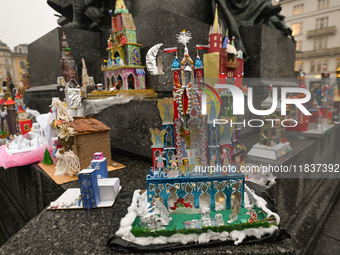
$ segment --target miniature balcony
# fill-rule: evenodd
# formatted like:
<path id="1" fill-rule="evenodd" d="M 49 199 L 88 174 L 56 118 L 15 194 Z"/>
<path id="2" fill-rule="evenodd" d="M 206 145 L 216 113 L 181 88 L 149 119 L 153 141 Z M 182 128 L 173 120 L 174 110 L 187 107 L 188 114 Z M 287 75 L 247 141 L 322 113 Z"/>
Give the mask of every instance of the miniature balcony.
<path id="1" fill-rule="evenodd" d="M 240 63 L 234 62 L 227 62 L 226 65 L 227 68 L 238 68 L 239 64 Z"/>

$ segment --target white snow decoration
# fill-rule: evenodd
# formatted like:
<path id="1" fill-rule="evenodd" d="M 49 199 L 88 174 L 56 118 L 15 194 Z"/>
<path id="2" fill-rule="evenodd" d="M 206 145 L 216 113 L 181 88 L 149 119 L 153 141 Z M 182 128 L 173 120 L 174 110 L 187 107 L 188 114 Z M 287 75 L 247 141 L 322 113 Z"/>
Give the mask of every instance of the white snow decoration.
<path id="1" fill-rule="evenodd" d="M 230 235 L 229 232 L 225 231 L 224 230 L 221 234 L 220 232 L 219 239 L 219 240 L 224 241 L 228 240 Z"/>
<path id="2" fill-rule="evenodd" d="M 265 228 L 261 227 L 254 229 L 256 228 L 253 228 L 245 229 L 241 231 L 235 230 L 230 233 L 230 238 L 235 241 L 234 244 L 237 245 L 241 243 L 243 243 L 242 242 L 246 236 L 254 236 L 259 239 L 264 235 L 267 234 L 271 234 L 275 232 L 278 228 L 278 227 L 273 225 L 269 228 Z"/>
<path id="3" fill-rule="evenodd" d="M 155 244 L 166 244 L 168 242 L 168 238 L 164 236 L 158 236 L 160 237 L 156 237 L 154 238 L 152 243 Z"/>
<path id="4" fill-rule="evenodd" d="M 220 233 L 209 230 L 207 231 L 209 238 L 210 236 L 210 240 L 219 240 L 220 234 Z"/>
<path id="5" fill-rule="evenodd" d="M 203 233 L 201 234 L 200 234 L 198 238 L 198 242 L 201 244 L 204 243 L 208 243 L 210 241 L 208 233 Z"/>
<path id="6" fill-rule="evenodd" d="M 261 197 L 256 195 L 254 191 L 250 190 L 248 186 L 245 183 L 244 188 L 245 191 L 248 195 L 250 200 L 251 200 L 250 196 L 251 197 L 256 200 L 256 205 L 266 213 L 267 213 L 267 218 L 268 218 L 272 215 L 275 217 L 277 225 L 279 225 L 280 221 L 280 219 L 279 215 L 273 212 L 266 207 L 267 202 Z"/>
<path id="7" fill-rule="evenodd" d="M 198 234 L 192 234 L 184 235 L 185 234 L 181 235 L 182 239 L 181 240 L 182 244 L 184 244 L 185 246 L 185 244 L 194 242 L 197 243 L 198 241 L 198 236 L 199 238 Z"/>
<path id="8" fill-rule="evenodd" d="M 116 235 L 129 242 L 135 243 L 143 246 L 147 246 L 153 244 L 180 243 L 184 244 L 191 243 L 207 243 L 211 240 L 219 240 L 224 241 L 229 240 L 233 240 L 235 245 L 241 244 L 246 236 L 254 236 L 259 239 L 266 234 L 271 234 L 278 230 L 278 227 L 274 225 L 268 228 L 258 227 L 260 228 L 249 228 L 241 231 L 235 230 L 229 233 L 225 231 L 221 233 L 209 230 L 205 233 L 199 234 L 175 234 L 170 237 L 161 236 L 157 237 L 136 237 L 131 233 L 132 225 L 139 211 L 143 211 L 147 205 L 147 191 L 140 195 L 140 190 L 135 190 L 131 205 L 128 209 L 128 213 L 121 221 L 121 225 L 119 229 L 116 233 Z M 245 206 L 249 206 L 246 208 L 252 208 L 253 206 L 249 201 L 256 201 L 256 205 L 269 215 L 266 217 L 273 215 L 276 219 L 278 225 L 280 221 L 280 217 L 266 207 L 266 202 L 264 199 L 257 195 L 245 185 L 244 186 L 245 191 L 244 198 Z"/>

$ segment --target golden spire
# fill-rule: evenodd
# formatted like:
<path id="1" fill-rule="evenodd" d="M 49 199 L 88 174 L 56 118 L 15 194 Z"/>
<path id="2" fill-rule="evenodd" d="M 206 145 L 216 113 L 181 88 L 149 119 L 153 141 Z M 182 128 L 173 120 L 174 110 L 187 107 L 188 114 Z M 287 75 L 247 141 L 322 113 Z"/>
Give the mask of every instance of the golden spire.
<path id="1" fill-rule="evenodd" d="M 125 4 L 123 0 L 117 0 L 116 3 L 115 9 L 115 13 L 123 12 L 127 12 L 127 10 Z"/>
<path id="2" fill-rule="evenodd" d="M 218 14 L 217 3 L 216 5 L 215 14 L 213 26 L 213 33 L 216 34 L 219 32 L 219 23 Z"/>

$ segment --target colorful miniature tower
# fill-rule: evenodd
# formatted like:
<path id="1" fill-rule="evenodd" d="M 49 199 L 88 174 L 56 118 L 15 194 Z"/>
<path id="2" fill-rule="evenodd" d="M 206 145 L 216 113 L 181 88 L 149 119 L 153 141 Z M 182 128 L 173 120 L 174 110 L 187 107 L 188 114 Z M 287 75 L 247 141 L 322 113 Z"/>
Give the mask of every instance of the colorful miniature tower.
<path id="1" fill-rule="evenodd" d="M 23 100 L 23 99 L 18 92 L 15 98 L 15 104 L 17 112 L 19 108 L 19 106 L 18 108 L 19 104 L 22 106 L 23 110 L 25 110 L 25 106 Z"/>
<path id="2" fill-rule="evenodd" d="M 316 97 L 315 95 L 314 100 L 312 104 L 312 108 L 308 110 L 312 115 L 309 116 L 308 130 L 317 130 L 317 125 L 319 121 L 318 119 L 319 117 L 318 103 L 317 102 Z"/>
<path id="3" fill-rule="evenodd" d="M 203 63 L 204 61 L 204 72 L 205 82 L 210 85 L 225 83 L 227 78 L 228 84 L 233 84 L 241 88 L 242 83 L 243 71 L 243 55 L 242 51 L 237 51 L 234 44 L 234 37 L 232 37 L 231 45 L 227 32 L 223 41 L 222 27 L 219 23 L 217 4 L 216 6 L 215 15 L 213 24 L 210 29 L 209 34 L 209 50 L 207 54 L 204 54 Z M 218 68 L 216 68 L 216 63 L 218 63 Z"/>
<path id="4" fill-rule="evenodd" d="M 25 135 L 27 133 L 31 130 L 32 126 L 32 122 L 30 118 L 29 120 L 27 117 L 27 115 L 21 104 L 19 102 L 18 108 L 18 112 L 17 110 L 19 125 L 21 130 L 21 134 Z"/>
<path id="5" fill-rule="evenodd" d="M 63 33 L 62 42 L 61 47 L 62 45 L 62 56 L 61 60 L 62 70 L 63 76 L 67 84 L 69 82 L 71 85 L 71 87 L 76 87 L 77 84 L 78 86 L 78 76 L 77 67 L 74 59 L 71 55 L 71 48 L 70 50 L 64 31 Z"/>
<path id="6" fill-rule="evenodd" d="M 308 131 L 308 124 L 309 118 L 308 116 L 303 114 L 301 110 L 294 105 L 287 105 L 287 112 L 289 112 L 289 114 L 287 114 L 287 119 L 292 119 L 296 120 L 297 124 L 295 127 L 295 123 L 289 123 L 293 126 L 291 127 L 286 127 L 286 130 L 293 131 L 303 132 L 304 131 Z M 299 85 L 300 88 L 306 88 L 305 83 L 305 74 L 304 74 L 301 69 L 298 77 Z M 305 95 L 302 93 L 298 93 L 298 95 L 289 97 L 290 98 L 304 98 Z M 285 125 L 289 125 L 287 121 Z"/>
<path id="7" fill-rule="evenodd" d="M 101 152 L 96 152 L 93 157 L 93 159 L 91 162 L 91 167 L 97 171 L 97 175 L 98 179 L 105 178 L 109 178 L 109 174 L 107 170 L 107 162 L 106 157 L 103 157 L 103 153 Z"/>
<path id="8" fill-rule="evenodd" d="M 337 76 L 336 77 L 336 82 L 334 88 L 334 112 L 333 116 L 334 120 L 339 122 L 340 120 L 340 85 L 340 66 L 336 71 Z"/>
<path id="9" fill-rule="evenodd" d="M 7 108 L 7 116 L 8 132 L 9 130 L 8 134 L 15 134 L 17 133 L 16 116 L 15 101 L 10 98 L 8 98 L 8 99 L 5 104 L 5 105 Z"/>
<path id="10" fill-rule="evenodd" d="M 98 185 L 97 175 L 97 171 L 94 169 L 83 169 L 82 171 L 78 173 L 78 181 L 81 193 L 81 197 L 83 206 L 84 209 L 96 208 L 100 202 L 100 197 Z"/>
<path id="11" fill-rule="evenodd" d="M 106 157 L 103 157 L 103 155 L 101 152 L 97 152 L 94 154 L 94 158 L 91 162 L 91 167 L 97 171 L 97 177 L 98 179 L 103 178 L 108 178 L 108 174 L 107 161 Z"/>
<path id="12" fill-rule="evenodd" d="M 117 0 L 114 13 L 116 16 L 112 18 L 112 33 L 108 41 L 108 58 L 106 67 L 101 67 L 104 72 L 106 90 L 112 87 L 118 90 L 140 90 L 145 89 L 145 73 L 144 66 L 142 66 L 141 59 L 140 48 L 142 45 L 137 43 L 136 34 L 136 30 L 132 16 L 128 11 L 123 0 Z"/>

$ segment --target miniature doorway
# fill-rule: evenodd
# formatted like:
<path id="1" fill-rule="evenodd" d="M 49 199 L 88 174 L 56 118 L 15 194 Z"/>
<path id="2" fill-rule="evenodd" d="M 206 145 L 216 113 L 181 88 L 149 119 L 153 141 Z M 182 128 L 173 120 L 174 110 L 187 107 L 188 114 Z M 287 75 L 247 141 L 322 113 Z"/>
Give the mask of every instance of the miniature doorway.
<path id="1" fill-rule="evenodd" d="M 106 88 L 110 88 L 112 84 L 111 85 L 111 81 L 108 75 L 106 78 Z"/>
<path id="2" fill-rule="evenodd" d="M 123 87 L 123 82 L 122 78 L 120 74 L 118 74 L 117 81 L 118 85 L 117 83 L 117 90 L 121 89 L 121 90 L 125 89 Z"/>
<path id="3" fill-rule="evenodd" d="M 137 89 L 135 87 L 135 79 L 133 75 L 131 74 L 130 74 L 127 79 L 128 85 L 128 90 L 133 90 Z"/>
<path id="4" fill-rule="evenodd" d="M 116 80 L 113 74 L 111 77 L 111 87 L 114 87 L 116 83 Z"/>

